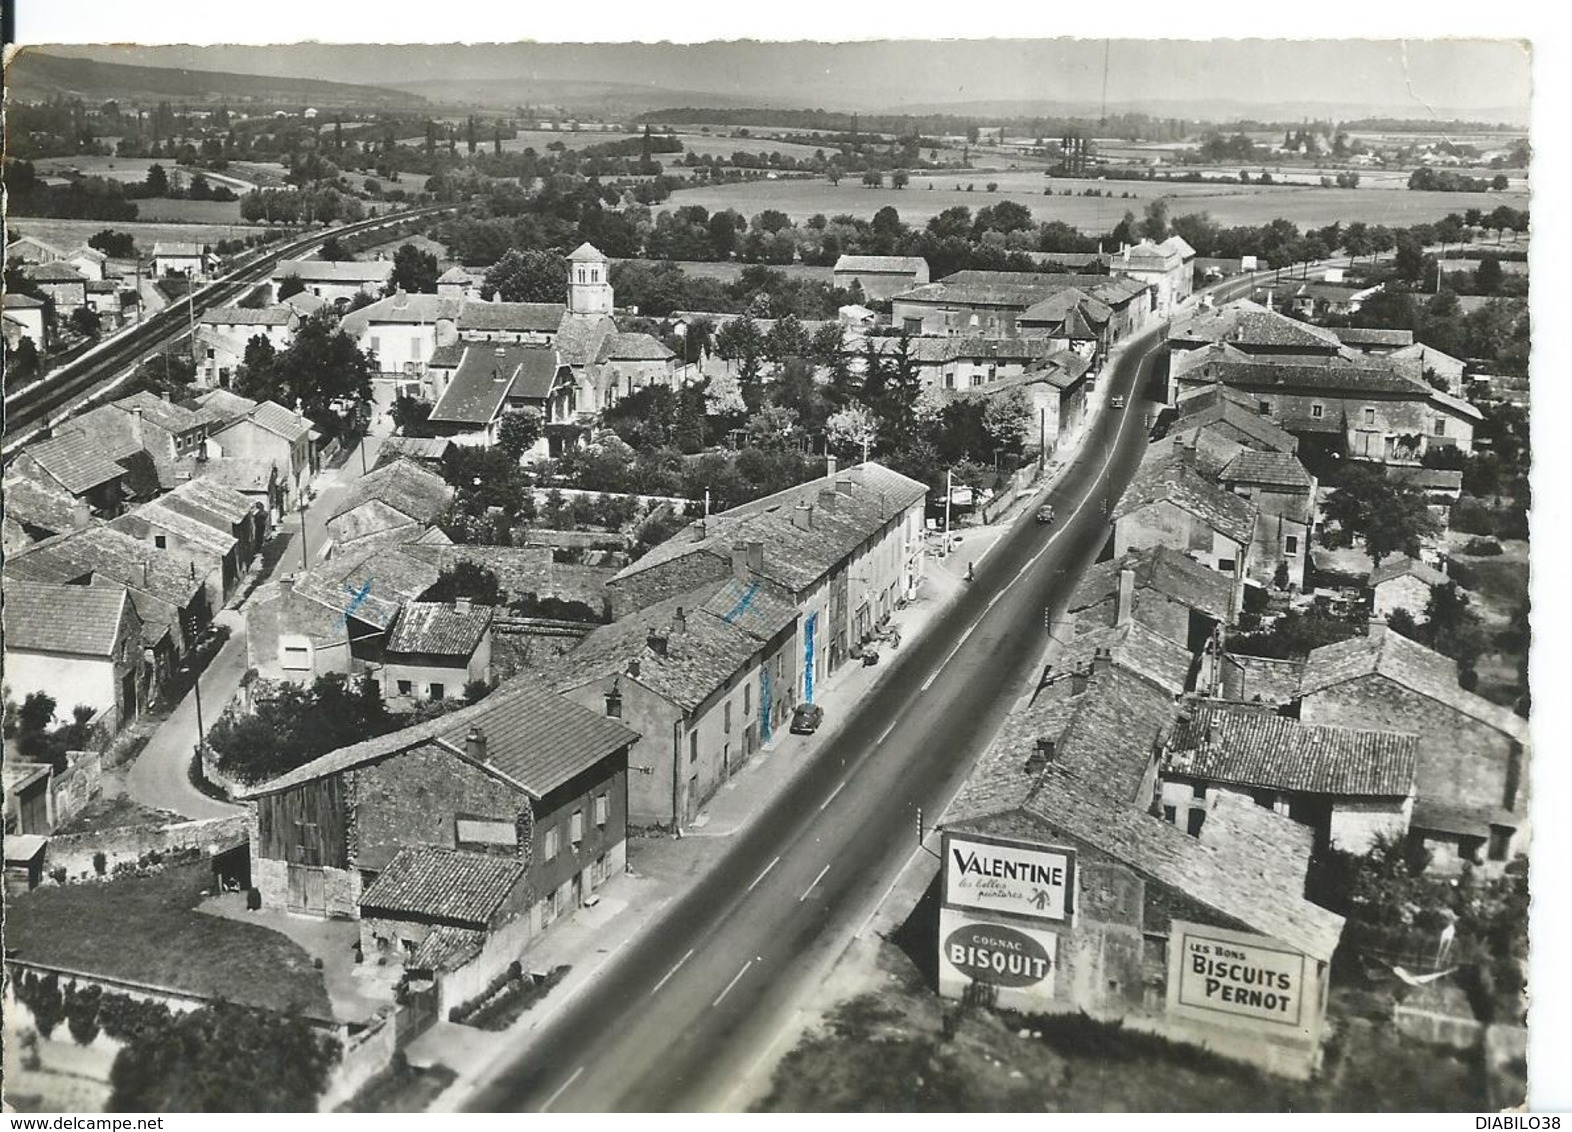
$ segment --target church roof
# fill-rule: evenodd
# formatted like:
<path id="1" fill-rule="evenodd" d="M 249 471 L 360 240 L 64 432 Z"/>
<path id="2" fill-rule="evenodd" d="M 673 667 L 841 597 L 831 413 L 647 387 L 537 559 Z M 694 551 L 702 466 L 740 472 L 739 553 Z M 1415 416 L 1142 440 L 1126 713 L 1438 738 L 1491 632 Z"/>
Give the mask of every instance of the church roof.
<path id="1" fill-rule="evenodd" d="M 569 262 L 609 262 L 606 256 L 591 244 L 585 241 L 568 256 Z"/>

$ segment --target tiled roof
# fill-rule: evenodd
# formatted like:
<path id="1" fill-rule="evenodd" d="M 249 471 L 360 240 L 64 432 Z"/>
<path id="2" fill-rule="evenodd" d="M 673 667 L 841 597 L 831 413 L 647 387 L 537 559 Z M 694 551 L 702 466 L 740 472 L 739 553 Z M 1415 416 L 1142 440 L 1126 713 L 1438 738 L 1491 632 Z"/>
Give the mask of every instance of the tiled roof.
<path id="1" fill-rule="evenodd" d="M 665 344 L 647 333 L 616 332 L 606 335 L 601 344 L 597 360 L 602 363 L 624 360 L 666 361 L 677 356 Z"/>
<path id="2" fill-rule="evenodd" d="M 583 242 L 567 257 L 570 262 L 609 262 L 607 258 L 602 252 L 589 242 Z"/>
<path id="3" fill-rule="evenodd" d="M 834 272 L 883 273 L 914 274 L 927 271 L 928 265 L 925 259 L 918 257 L 865 255 L 853 255 L 845 254 L 840 256 L 834 266 Z"/>
<path id="4" fill-rule="evenodd" d="M 310 315 L 320 310 L 328 304 L 326 300 L 307 291 L 301 291 L 281 300 L 281 304 L 289 307 L 303 315 Z"/>
<path id="5" fill-rule="evenodd" d="M 507 682 L 480 703 L 409 728 L 334 751 L 249 791 L 248 797 L 271 793 L 435 742 L 454 752 L 465 751 L 465 739 L 471 727 L 481 727 L 487 739 L 487 764 L 538 799 L 640 739 L 638 733 L 618 721 L 602 716 L 542 687 L 538 674 L 528 674 Z"/>
<path id="6" fill-rule="evenodd" d="M 234 535 L 168 506 L 160 498 L 140 505 L 111 521 L 111 528 L 134 533 L 137 526 L 144 523 L 155 529 L 165 531 L 177 536 L 185 542 L 217 557 L 222 557 L 237 547 L 237 540 Z"/>
<path id="7" fill-rule="evenodd" d="M 165 506 L 189 515 L 195 519 L 209 522 L 227 533 L 232 526 L 245 520 L 254 513 L 256 504 L 243 493 L 214 478 L 204 477 L 187 481 L 159 498 L 158 502 Z"/>
<path id="8" fill-rule="evenodd" d="M 292 443 L 310 433 L 310 422 L 283 406 L 271 401 L 264 401 L 249 412 L 248 418 L 260 427 L 281 437 Z"/>
<path id="9" fill-rule="evenodd" d="M 1372 588 L 1401 577 L 1411 576 L 1431 587 L 1445 586 L 1450 580 L 1444 573 L 1425 563 L 1403 555 L 1389 556 L 1371 571 L 1368 583 Z"/>
<path id="10" fill-rule="evenodd" d="M 206 248 L 202 244 L 193 242 L 159 241 L 154 244 L 153 253 L 154 257 L 198 257 L 205 254 Z"/>
<path id="11" fill-rule="evenodd" d="M 370 282 L 385 283 L 392 277 L 393 265 L 391 260 L 367 261 L 330 261 L 318 259 L 294 259 L 280 261 L 274 269 L 273 278 L 277 280 L 293 276 L 309 282 L 349 284 L 361 284 Z"/>
<path id="12" fill-rule="evenodd" d="M 182 433 L 201 427 L 205 422 L 199 413 L 164 399 L 145 389 L 128 397 L 112 402 L 113 407 L 129 414 L 141 408 L 144 420 L 173 433 Z"/>
<path id="13" fill-rule="evenodd" d="M 407 653 L 468 658 L 474 654 L 492 623 L 494 610 L 488 605 L 473 605 L 468 612 L 461 612 L 454 604 L 439 602 L 409 602 L 404 605 L 389 631 L 385 646 L 386 653 Z"/>
<path id="14" fill-rule="evenodd" d="M 461 283 L 466 284 L 480 281 L 483 277 L 483 273 L 477 273 L 461 265 L 454 265 L 442 273 L 437 280 L 438 284 L 449 283 Z"/>
<path id="15" fill-rule="evenodd" d="M 526 346 L 511 344 L 473 344 L 465 350 L 460 364 L 430 416 L 433 421 L 487 425 L 494 419 L 509 396 L 543 400 L 548 397 L 555 377 L 560 368 L 556 350 L 549 346 Z"/>
<path id="16" fill-rule="evenodd" d="M 1247 449 L 1234 457 L 1222 470 L 1221 479 L 1226 482 L 1286 488 L 1308 492 L 1313 484 L 1311 476 L 1294 454 L 1277 451 L 1256 451 Z"/>
<path id="17" fill-rule="evenodd" d="M 872 461 L 841 472 L 834 480 L 824 476 L 709 517 L 703 526 L 692 523 L 618 573 L 613 582 L 692 554 L 706 553 L 729 562 L 735 542 L 762 541 L 765 557 L 761 575 L 796 594 L 812 586 L 877 531 L 926 495 L 926 486 Z M 808 530 L 797 527 L 793 513 L 800 502 L 814 505 Z M 825 509 L 819 502 L 819 493 L 833 488 L 838 492 L 833 509 Z"/>
<path id="18" fill-rule="evenodd" d="M 1455 662 L 1389 629 L 1316 648 L 1309 653 L 1301 685 L 1301 696 L 1310 696 L 1339 684 L 1376 674 L 1486 724 L 1524 744 L 1528 743 L 1529 723 L 1516 714 L 1459 687 Z"/>
<path id="19" fill-rule="evenodd" d="M 1429 400 L 1435 391 L 1406 373 L 1403 366 L 1380 356 L 1348 358 L 1337 355 L 1312 357 L 1295 355 L 1267 358 L 1251 362 L 1229 361 L 1208 362 L 1204 367 L 1204 375 L 1217 381 L 1247 389 L 1277 391 L 1320 390 L 1356 393 L 1395 393 L 1417 400 Z"/>
<path id="20" fill-rule="evenodd" d="M 1253 348 L 1300 349 L 1309 352 L 1336 354 L 1342 345 L 1334 332 L 1301 322 L 1247 300 L 1239 300 L 1211 310 L 1199 312 L 1179 323 L 1169 331 L 1169 343 L 1194 344 L 1226 342 L 1245 350 Z"/>
<path id="21" fill-rule="evenodd" d="M 432 918 L 454 925 L 488 926 L 502 904 L 528 873 L 524 863 L 515 858 L 428 846 L 406 846 L 398 850 L 359 900 L 362 918 L 384 915 Z"/>
<path id="22" fill-rule="evenodd" d="M 265 458 L 233 457 L 215 457 L 196 463 L 193 468 L 194 482 L 209 481 L 242 492 L 264 492 L 276 478 L 277 469 L 273 461 Z"/>
<path id="23" fill-rule="evenodd" d="M 1362 797 L 1404 797 L 1413 791 L 1419 741 L 1415 735 L 1395 732 L 1309 725 L 1263 711 L 1223 707 L 1202 702 L 1193 704 L 1179 715 L 1165 759 L 1166 772 L 1231 785 L 1299 793 Z"/>
<path id="24" fill-rule="evenodd" d="M 1179 436 L 1223 426 L 1245 435 L 1245 442 L 1252 448 L 1293 454 L 1298 450 L 1298 439 L 1260 413 L 1225 396 L 1204 397 L 1197 397 L 1180 403 L 1180 415 L 1170 431 L 1170 435 Z M 1213 387 L 1250 401 L 1249 395 L 1223 385 Z"/>
<path id="25" fill-rule="evenodd" d="M 443 513 L 453 496 L 453 490 L 442 477 L 410 459 L 398 459 L 359 478 L 338 504 L 331 517 L 337 518 L 371 500 L 379 501 L 423 525 L 433 521 Z"/>
<path id="26" fill-rule="evenodd" d="M 114 656 L 129 598 L 123 587 L 54 584 L 26 580 L 8 575 L 3 581 L 3 625 L 6 650 L 47 651 L 94 657 Z"/>
<path id="27" fill-rule="evenodd" d="M 171 611 L 187 607 L 203 586 L 190 565 L 168 550 L 160 550 L 113 527 L 97 525 L 53 536 L 6 558 L 5 573 L 10 576 L 50 582 L 79 582 L 90 578 L 122 585 L 129 589 L 139 612 L 145 621 L 167 623 Z M 143 604 L 143 594 L 161 603 L 156 607 Z"/>
<path id="28" fill-rule="evenodd" d="M 1383 345 L 1397 347 L 1404 347 L 1414 344 L 1413 330 L 1403 329 L 1386 329 L 1351 327 L 1339 327 L 1332 330 L 1333 334 L 1342 342 L 1349 345 Z"/>
<path id="29" fill-rule="evenodd" d="M 416 947 L 406 962 L 407 968 L 419 970 L 444 971 L 456 970 L 470 962 L 483 948 L 487 937 L 486 932 L 447 925 L 439 925 L 432 928 Z"/>
<path id="30" fill-rule="evenodd" d="M 1483 415 L 1480 410 L 1467 401 L 1440 390 L 1431 389 L 1429 393 L 1429 399 L 1431 403 L 1439 406 L 1457 415 L 1479 421 L 1483 419 Z"/>
<path id="31" fill-rule="evenodd" d="M 1385 478 L 1394 482 L 1430 491 L 1461 491 L 1463 474 L 1461 470 L 1418 467 L 1399 465 L 1386 465 L 1384 469 Z"/>
<path id="32" fill-rule="evenodd" d="M 458 316 L 462 300 L 425 293 L 407 293 L 402 291 L 346 314 L 340 322 L 341 329 L 352 337 L 358 337 L 374 324 L 427 324 L 442 320 L 454 320 Z"/>
<path id="33" fill-rule="evenodd" d="M 1219 622 L 1227 622 L 1231 617 L 1233 606 L 1233 585 L 1227 577 L 1200 564 L 1178 550 L 1165 546 L 1130 551 L 1122 558 L 1093 564 L 1084 573 L 1066 608 L 1069 613 L 1083 610 L 1117 595 L 1119 575 L 1123 567 L 1133 570 L 1136 590 L 1149 588 L 1179 603 L 1203 613 Z"/>
<path id="34" fill-rule="evenodd" d="M 45 305 L 45 301 L 30 295 L 8 291 L 3 296 L 3 307 L 9 309 L 42 309 Z"/>
<path id="35" fill-rule="evenodd" d="M 55 534 L 71 530 L 77 525 L 76 499 L 51 479 L 37 479 L 7 470 L 4 480 L 3 504 L 5 516 L 27 525 Z"/>
<path id="36" fill-rule="evenodd" d="M 1079 314 L 1082 318 L 1098 325 L 1105 325 L 1112 316 L 1112 308 L 1078 288 L 1071 287 L 1058 292 L 1033 305 L 1019 316 L 1018 321 L 1022 323 L 1045 322 L 1061 322 L 1073 315 Z"/>
<path id="37" fill-rule="evenodd" d="M 420 437 L 391 436 L 384 438 L 377 452 L 377 467 L 401 457 L 421 460 L 441 460 L 454 444 L 450 437 Z"/>
<path id="38" fill-rule="evenodd" d="M 250 308 L 230 306 L 211 309 L 205 312 L 198 321 L 206 325 L 271 326 L 288 326 L 299 315 L 288 307 L 278 306 L 259 308 Z"/>
<path id="39" fill-rule="evenodd" d="M 1107 650 L 1115 666 L 1142 677 L 1172 696 L 1186 691 L 1194 658 L 1184 644 L 1160 635 L 1138 619 L 1121 626 L 1103 627 L 1080 633 L 1061 650 L 1051 667 L 1058 673 L 1085 671 L 1094 664 L 1098 650 Z"/>
<path id="40" fill-rule="evenodd" d="M 1181 236 L 1173 234 L 1159 244 L 1164 249 L 1175 253 L 1184 258 L 1193 258 L 1196 254 L 1195 249 Z"/>
<path id="41" fill-rule="evenodd" d="M 456 368 L 461 362 L 469 344 L 463 341 L 456 341 L 435 346 L 428 361 L 428 368 Z"/>
<path id="42" fill-rule="evenodd" d="M 215 421 L 228 421 L 246 415 L 259 406 L 259 402 L 224 389 L 213 389 L 197 396 L 194 400 L 199 407 L 199 411 L 205 411 L 209 419 Z"/>
<path id="43" fill-rule="evenodd" d="M 77 496 L 125 475 L 125 470 L 83 431 L 74 429 L 52 438 L 29 445 L 23 451 L 35 461 L 39 467 L 68 491 Z"/>
<path id="44" fill-rule="evenodd" d="M 466 301 L 457 315 L 457 328 L 460 333 L 494 331 L 556 333 L 566 311 L 566 305 L 559 303 Z"/>
<path id="45" fill-rule="evenodd" d="M 564 313 L 558 326 L 554 342 L 563 363 L 580 368 L 591 364 L 599 355 L 600 345 L 606 336 L 617 332 L 615 322 L 607 316 L 588 318 Z"/>
<path id="46" fill-rule="evenodd" d="M 1038 302 L 1051 287 L 1047 286 L 1002 283 L 962 282 L 951 280 L 920 285 L 895 295 L 893 302 L 922 302 L 936 305 L 989 306 L 1025 310 Z"/>
<path id="47" fill-rule="evenodd" d="M 637 662 L 638 676 L 627 676 L 685 711 L 691 711 L 734 678 L 761 651 L 768 640 L 795 620 L 797 610 L 772 596 L 756 581 L 739 594 L 727 584 L 707 586 L 697 591 L 662 601 L 591 632 L 572 652 L 559 659 L 555 687 L 566 690 L 615 673 L 627 673 L 631 662 Z M 651 635 L 665 639 L 664 655 L 649 643 Z"/>
<path id="48" fill-rule="evenodd" d="M 25 277 L 38 283 L 85 283 L 85 277 L 76 269 L 64 262 L 50 262 L 41 264 L 27 266 L 24 270 Z"/>
<path id="49" fill-rule="evenodd" d="M 1243 499 L 1209 481 L 1182 459 L 1170 458 L 1143 462 L 1114 510 L 1113 517 L 1116 521 L 1150 505 L 1165 502 L 1190 512 L 1220 533 L 1238 543 L 1249 544 L 1257 517 L 1256 509 Z"/>
<path id="50" fill-rule="evenodd" d="M 606 599 L 604 583 L 614 571 L 610 569 L 554 563 L 550 546 L 511 547 L 468 544 L 428 545 L 429 534 L 419 542 L 406 544 L 400 548 L 400 554 L 429 563 L 440 569 L 450 569 L 459 562 L 467 562 L 484 567 L 497 576 L 500 586 L 512 601 L 531 595 L 580 602 L 597 611 L 603 609 Z"/>
<path id="51" fill-rule="evenodd" d="M 417 599 L 435 584 L 441 574 L 438 564 L 414 553 L 407 545 L 388 545 L 386 540 L 366 539 L 367 545 L 333 557 L 297 578 L 293 591 L 295 596 L 314 602 L 337 615 L 341 628 L 345 614 L 350 613 L 357 620 L 384 630 L 392 624 L 403 604 Z M 399 537 L 407 539 L 407 532 L 399 532 Z"/>

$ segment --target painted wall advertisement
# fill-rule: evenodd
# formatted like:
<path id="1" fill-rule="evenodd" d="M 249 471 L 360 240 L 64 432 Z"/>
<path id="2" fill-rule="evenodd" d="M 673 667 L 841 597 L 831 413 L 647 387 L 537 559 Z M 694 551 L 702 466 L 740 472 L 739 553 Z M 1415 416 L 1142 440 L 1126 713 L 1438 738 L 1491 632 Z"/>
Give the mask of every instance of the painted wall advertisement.
<path id="1" fill-rule="evenodd" d="M 998 1007 L 1027 1010 L 1040 1007 L 1054 1000 L 1058 962 L 1058 937 L 1053 932 L 984 921 L 954 909 L 945 908 L 940 911 L 939 946 L 939 990 L 943 997 L 960 999 L 972 984 L 984 984 L 996 989 Z"/>
<path id="2" fill-rule="evenodd" d="M 1319 1030 L 1320 995 L 1315 966 L 1308 957 L 1268 937 L 1176 921 L 1171 924 L 1168 1010 L 1199 1021 L 1227 1027 L 1244 1026 L 1288 1036 L 1295 1031 L 1308 1036 Z"/>
<path id="3" fill-rule="evenodd" d="M 943 838 L 944 871 L 942 903 L 948 907 L 1008 914 L 1039 921 L 1067 921 L 1073 909 L 1075 874 L 1074 850 L 979 835 L 951 833 Z"/>

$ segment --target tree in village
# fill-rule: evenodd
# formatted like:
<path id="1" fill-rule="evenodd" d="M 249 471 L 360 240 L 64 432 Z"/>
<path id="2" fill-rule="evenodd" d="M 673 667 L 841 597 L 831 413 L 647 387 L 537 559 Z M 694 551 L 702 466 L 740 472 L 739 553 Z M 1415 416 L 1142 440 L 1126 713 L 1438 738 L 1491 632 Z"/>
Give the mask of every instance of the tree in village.
<path id="1" fill-rule="evenodd" d="M 223 770 L 246 782 L 257 782 L 283 774 L 331 750 L 389 732 L 397 723 L 387 708 L 376 681 L 368 675 L 354 684 L 341 672 L 320 676 L 309 688 L 286 682 L 280 684 L 249 713 L 224 712 L 207 736 Z M 351 632 L 350 619 L 346 617 L 345 633 Z"/>
<path id="2" fill-rule="evenodd" d="M 711 377 L 704 387 L 706 415 L 724 420 L 739 418 L 749 410 L 743 395 L 743 390 L 738 378 L 729 373 L 721 373 Z"/>
<path id="3" fill-rule="evenodd" d="M 346 262 L 354 260 L 354 254 L 341 243 L 337 236 L 328 238 L 321 246 L 319 250 L 319 255 L 322 260 L 330 262 Z"/>
<path id="4" fill-rule="evenodd" d="M 481 289 L 481 296 L 489 301 L 494 298 L 510 302 L 562 302 L 568 288 L 569 269 L 566 258 L 559 253 L 541 250 L 524 251 L 514 248 L 506 252 L 486 273 Z"/>
<path id="5" fill-rule="evenodd" d="M 840 455 L 847 456 L 860 460 L 866 455 L 878 434 L 879 423 L 873 414 L 861 405 L 853 405 L 835 412 L 827 419 L 825 425 L 826 440 L 831 450 Z"/>
<path id="6" fill-rule="evenodd" d="M 1327 519 L 1338 527 L 1335 534 L 1329 530 L 1322 538 L 1328 546 L 1351 545 L 1355 537 L 1362 541 L 1368 554 L 1376 564 L 1395 552 L 1417 557 L 1422 539 L 1435 533 L 1438 527 L 1422 492 L 1409 486 L 1388 480 L 1379 467 L 1350 466 L 1323 508 Z"/>
<path id="7" fill-rule="evenodd" d="M 1140 227 L 1140 234 L 1156 243 L 1166 239 L 1170 233 L 1168 204 L 1166 200 L 1159 198 L 1149 202 L 1145 209 L 1145 215 Z"/>
<path id="8" fill-rule="evenodd" d="M 542 419 L 538 410 L 528 407 L 504 413 L 499 422 L 496 446 L 515 461 L 522 459 L 523 455 L 535 446 L 542 434 Z"/>
<path id="9" fill-rule="evenodd" d="M 745 442 L 747 446 L 765 451 L 784 451 L 795 447 L 801 433 L 797 414 L 793 409 L 776 406 L 768 406 L 751 415 L 745 426 Z"/>
<path id="10" fill-rule="evenodd" d="M 13 386 L 37 376 L 40 366 L 40 361 L 37 349 L 31 336 L 24 336 L 19 339 L 17 347 L 7 359 L 5 379 L 8 386 Z"/>
<path id="11" fill-rule="evenodd" d="M 440 268 L 435 254 L 421 250 L 412 243 L 405 243 L 398 248 L 393 257 L 393 267 L 390 285 L 394 288 L 413 293 L 435 293 Z"/>
<path id="12" fill-rule="evenodd" d="M 467 560 L 460 560 L 442 569 L 435 583 L 419 597 L 422 602 L 451 602 L 459 598 L 467 598 L 478 604 L 491 606 L 502 605 L 502 592 L 498 576 L 487 567 Z"/>
<path id="13" fill-rule="evenodd" d="M 370 356 L 358 348 L 354 340 L 339 329 L 333 315 L 325 310 L 303 321 L 290 345 L 265 365 L 245 365 L 243 375 L 237 375 L 236 391 L 255 400 L 271 400 L 292 408 L 298 401 L 302 413 L 328 427 L 339 418 L 335 404 L 344 401 L 363 403 L 370 399 L 375 365 Z"/>
<path id="14" fill-rule="evenodd" d="M 736 363 L 739 378 L 744 389 L 756 382 L 760 375 L 766 355 L 766 341 L 757 324 L 751 317 L 745 316 L 727 321 L 715 336 L 715 350 L 718 357 Z"/>
<path id="15" fill-rule="evenodd" d="M 993 446 L 997 449 L 1017 455 L 1023 450 L 1025 439 L 1034 424 L 1032 410 L 1022 391 L 1016 390 L 1001 396 L 995 396 L 988 399 L 983 416 L 984 427 Z"/>

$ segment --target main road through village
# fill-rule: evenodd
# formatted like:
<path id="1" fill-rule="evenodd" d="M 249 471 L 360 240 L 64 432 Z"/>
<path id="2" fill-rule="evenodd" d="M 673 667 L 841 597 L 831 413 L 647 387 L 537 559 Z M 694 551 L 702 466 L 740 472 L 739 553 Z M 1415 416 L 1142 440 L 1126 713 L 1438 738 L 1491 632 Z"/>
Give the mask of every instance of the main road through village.
<path id="1" fill-rule="evenodd" d="M 871 914 L 917 848 L 918 807 L 931 826 L 1036 670 L 1047 641 L 1044 607 L 1059 611 L 1108 536 L 1107 516 L 1142 457 L 1150 403 L 1135 396 L 1155 366 L 1160 327 L 1130 342 L 1106 373 L 1110 393 L 1128 397 L 1126 410 L 1103 409 L 1076 458 L 1047 496 L 1060 520 L 1042 527 L 1023 515 L 977 568 L 976 579 L 920 639 L 888 656 L 895 667 L 773 802 L 761 811 L 709 873 L 598 972 L 596 977 L 510 1057 L 501 1058 L 467 1106 L 477 1111 L 689 1111 L 721 1108 Z M 1219 288 L 1221 301 L 1248 284 L 1242 279 Z"/>

